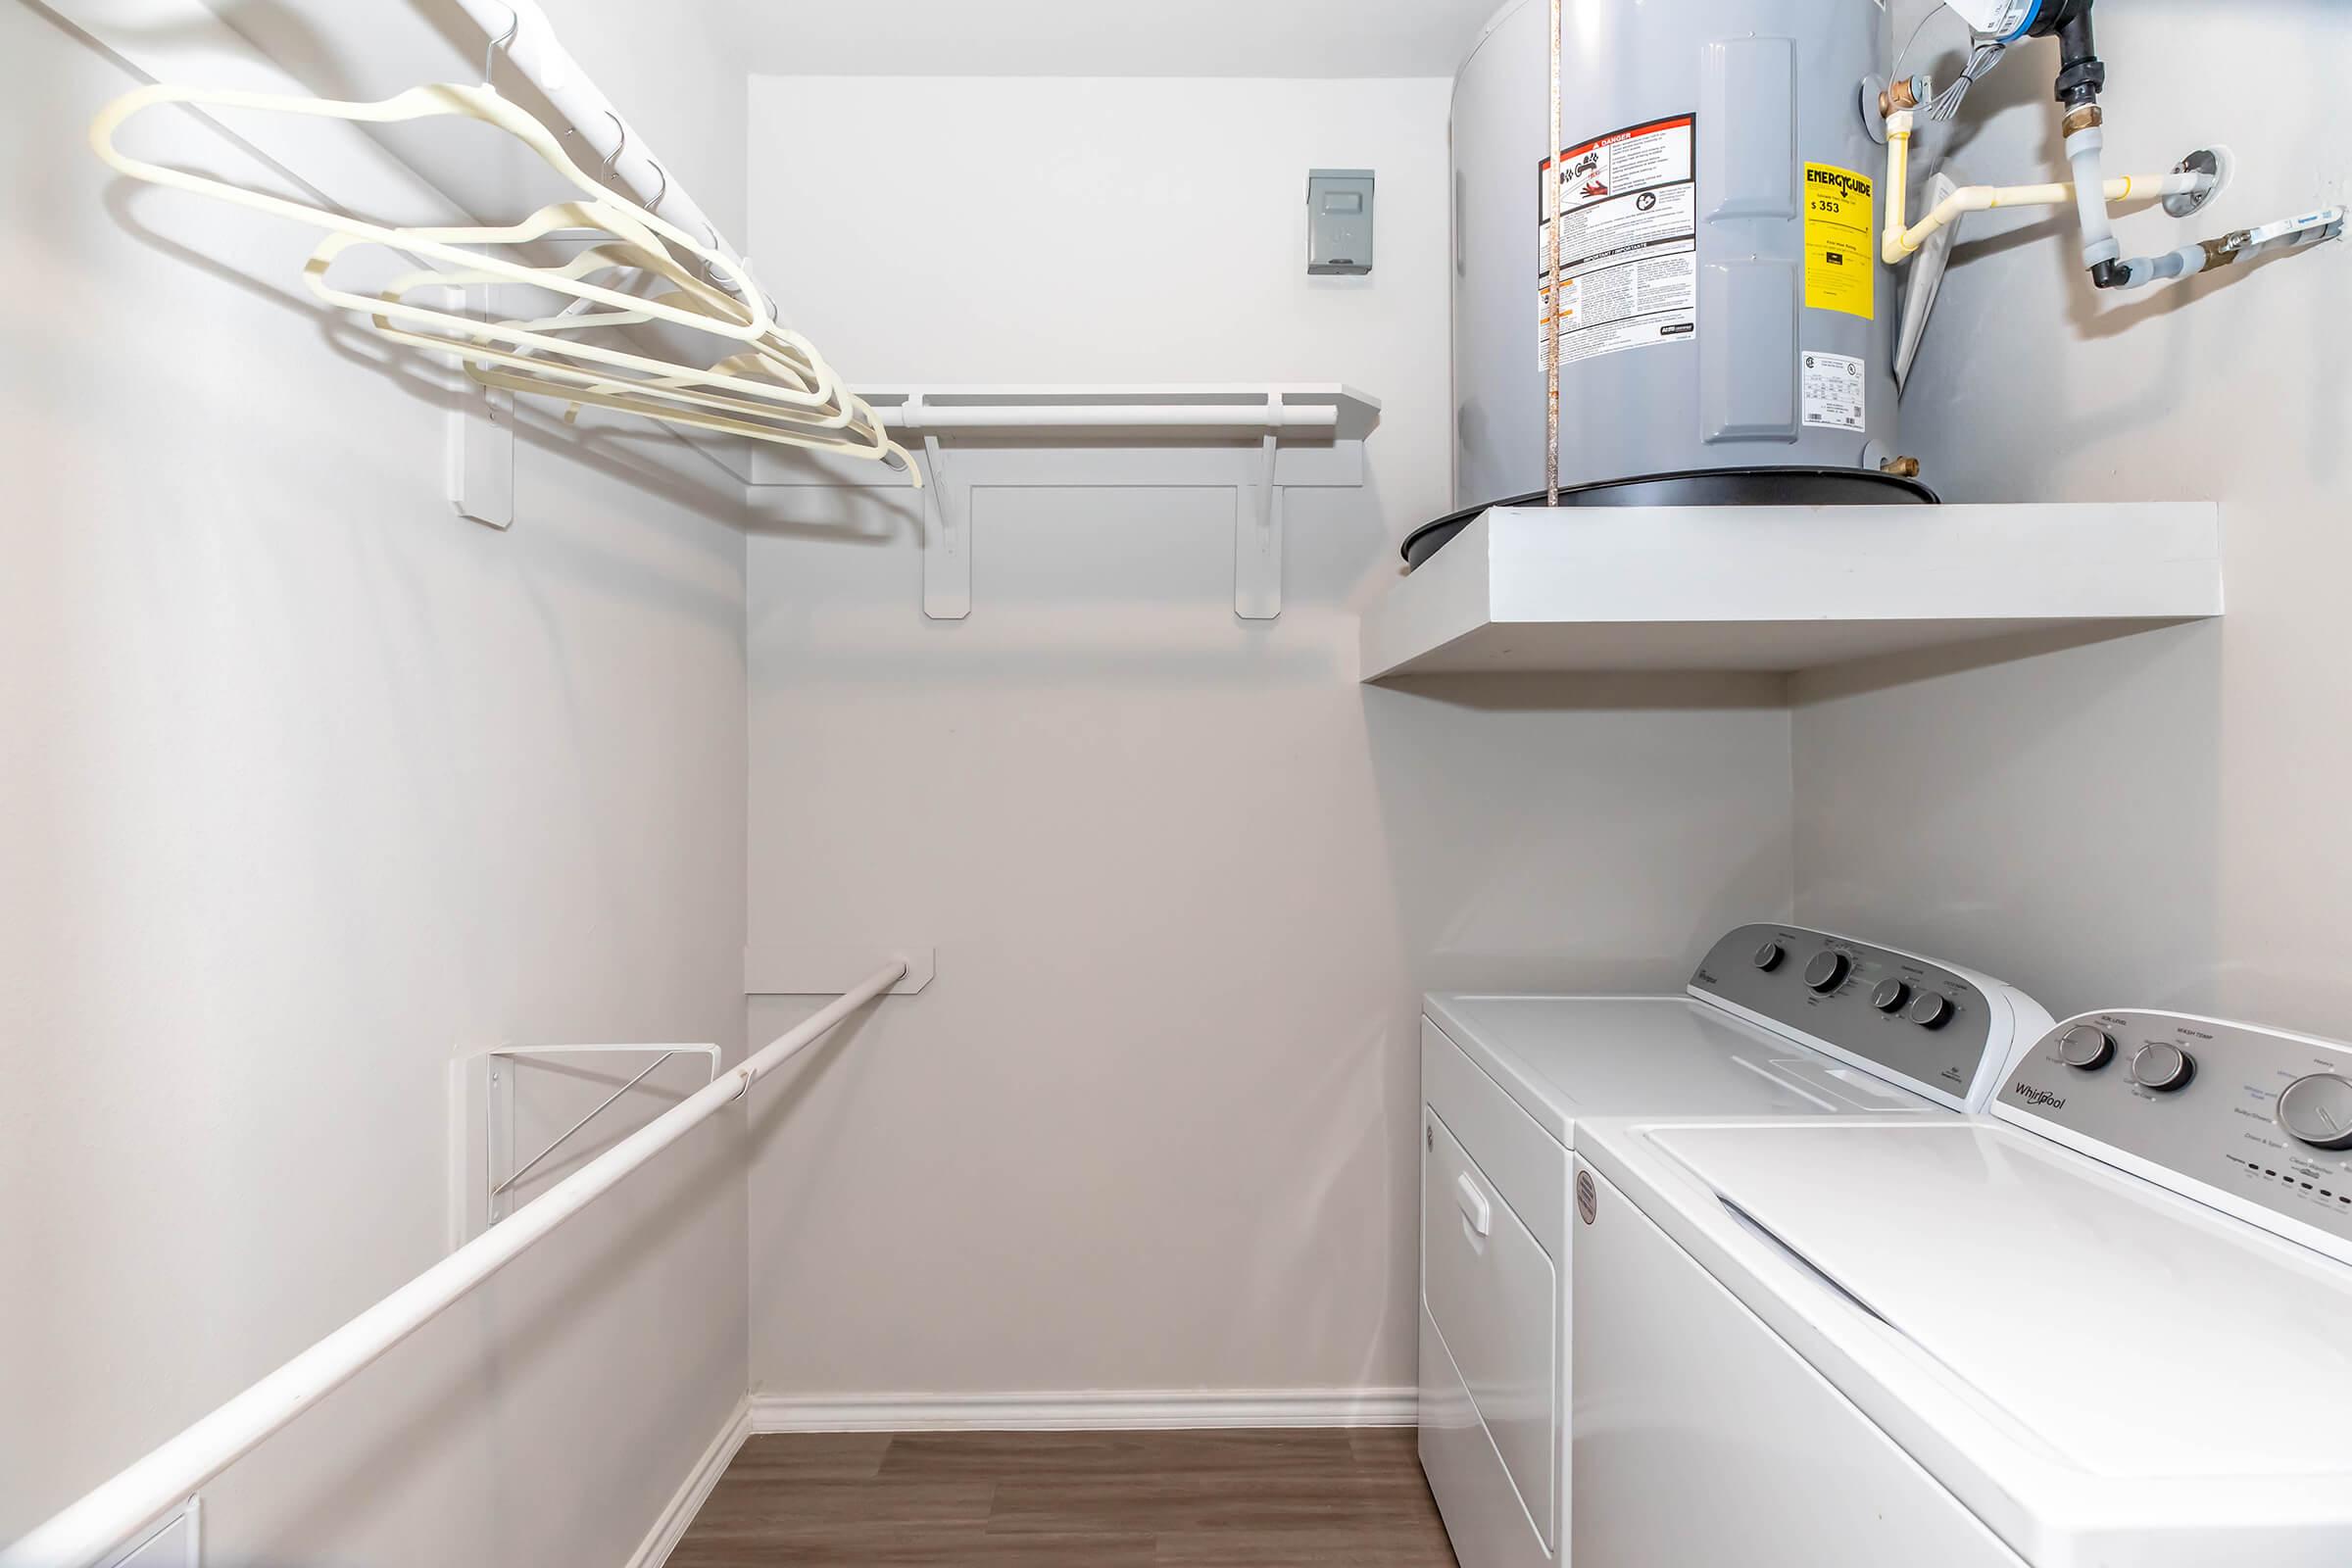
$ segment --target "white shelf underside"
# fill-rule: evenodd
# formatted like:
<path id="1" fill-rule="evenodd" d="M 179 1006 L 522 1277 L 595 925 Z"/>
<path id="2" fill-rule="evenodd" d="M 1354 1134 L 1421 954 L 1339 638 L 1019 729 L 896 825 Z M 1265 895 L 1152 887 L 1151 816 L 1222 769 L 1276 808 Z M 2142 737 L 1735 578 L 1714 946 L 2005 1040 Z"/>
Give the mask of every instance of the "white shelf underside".
<path id="1" fill-rule="evenodd" d="M 1362 617 L 1362 679 L 1487 671 L 1720 670 L 1795 671 L 1896 653 L 1998 640 L 2054 629 L 2124 632 L 2218 616 L 2223 609 L 2219 508 L 2211 503 L 2123 505 L 1700 509 L 1494 510 L 1480 517 Z"/>

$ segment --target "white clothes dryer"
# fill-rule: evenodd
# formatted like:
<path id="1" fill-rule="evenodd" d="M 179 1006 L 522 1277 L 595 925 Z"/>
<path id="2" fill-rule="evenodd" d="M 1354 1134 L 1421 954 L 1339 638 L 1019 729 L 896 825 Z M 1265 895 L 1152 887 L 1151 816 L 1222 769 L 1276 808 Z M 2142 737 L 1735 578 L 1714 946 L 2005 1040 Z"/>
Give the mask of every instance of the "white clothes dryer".
<path id="1" fill-rule="evenodd" d="M 1421 1457 L 1462 1568 L 1537 1568 L 1566 1559 L 1570 1506 L 1571 1315 L 1577 1208 L 1592 1196 L 1573 1168 L 1581 1122 L 1592 1116 L 1951 1117 L 1991 1095 L 2013 1051 L 2044 1033 L 2050 1018 L 2034 1001 L 2001 981 L 1936 960 L 1792 925 L 1739 928 L 1713 945 L 1684 993 L 1671 996 L 1428 996 L 1422 1033 L 1424 1119 L 1419 1442 Z"/>

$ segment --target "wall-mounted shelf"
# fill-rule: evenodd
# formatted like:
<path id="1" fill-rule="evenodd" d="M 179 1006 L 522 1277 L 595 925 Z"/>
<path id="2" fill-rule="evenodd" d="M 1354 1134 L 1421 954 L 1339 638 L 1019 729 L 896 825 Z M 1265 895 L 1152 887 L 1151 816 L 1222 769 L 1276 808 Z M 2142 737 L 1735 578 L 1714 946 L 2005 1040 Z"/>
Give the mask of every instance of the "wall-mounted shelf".
<path id="1" fill-rule="evenodd" d="M 910 447 L 919 439 L 924 468 L 923 608 L 935 619 L 962 619 L 971 612 L 972 493 L 981 488 L 1229 486 L 1235 491 L 1235 613 L 1246 619 L 1273 619 L 1282 605 L 1282 491 L 1298 487 L 1357 487 L 1363 483 L 1362 444 L 1379 420 L 1379 401 L 1339 383 L 1287 385 L 1164 385 L 863 387 L 858 393 Z M 903 485 L 905 476 L 857 471 L 862 466 L 764 449 L 754 455 L 756 485 Z"/>
<path id="2" fill-rule="evenodd" d="M 1361 620 L 1361 679 L 1474 671 L 1725 670 L 1796 671 L 1879 655 L 1997 639 L 2021 631 L 2065 627 L 2139 629 L 2221 615 L 2223 594 L 2218 505 L 2191 504 L 1702 509 L 1493 509 L 1389 592 Z"/>

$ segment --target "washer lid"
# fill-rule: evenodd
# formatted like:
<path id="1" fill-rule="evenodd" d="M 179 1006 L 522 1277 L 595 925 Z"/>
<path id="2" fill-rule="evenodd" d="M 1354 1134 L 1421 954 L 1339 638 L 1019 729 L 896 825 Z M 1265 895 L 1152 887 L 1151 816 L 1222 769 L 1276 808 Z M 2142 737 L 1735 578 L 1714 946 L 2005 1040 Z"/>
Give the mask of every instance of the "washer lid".
<path id="1" fill-rule="evenodd" d="M 1928 1102 L 1700 1002 L 1685 997 L 1540 997 L 1432 994 L 1424 1003 L 1429 1016 L 1562 1144 L 1572 1148 L 1575 1120 L 1591 1116 L 1900 1114 L 1935 1110 Z"/>
<path id="2" fill-rule="evenodd" d="M 2352 1269 L 2050 1143 L 1985 1119 L 1866 1124 L 1823 1122 L 1653 1128 L 1643 1135 L 1707 1187 L 1734 1215 L 1785 1248 L 2054 1453 L 2086 1472 L 2121 1478 L 2312 1476 L 2352 1474 L 2340 1428 L 2352 1404 Z"/>

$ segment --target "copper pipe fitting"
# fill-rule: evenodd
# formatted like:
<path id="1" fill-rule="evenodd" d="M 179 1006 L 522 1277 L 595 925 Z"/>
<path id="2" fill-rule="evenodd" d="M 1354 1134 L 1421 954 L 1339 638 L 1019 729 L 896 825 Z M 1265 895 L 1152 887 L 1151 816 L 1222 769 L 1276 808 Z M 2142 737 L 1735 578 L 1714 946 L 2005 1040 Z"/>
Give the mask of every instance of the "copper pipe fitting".
<path id="1" fill-rule="evenodd" d="M 2075 109 L 2066 115 L 2062 122 L 2062 131 L 2067 136 L 2071 136 L 2082 130 L 2103 125 L 2103 112 L 2099 105 L 2091 104 Z"/>

